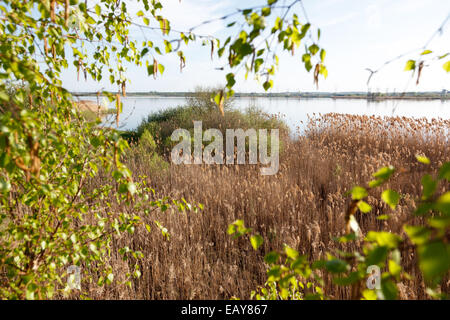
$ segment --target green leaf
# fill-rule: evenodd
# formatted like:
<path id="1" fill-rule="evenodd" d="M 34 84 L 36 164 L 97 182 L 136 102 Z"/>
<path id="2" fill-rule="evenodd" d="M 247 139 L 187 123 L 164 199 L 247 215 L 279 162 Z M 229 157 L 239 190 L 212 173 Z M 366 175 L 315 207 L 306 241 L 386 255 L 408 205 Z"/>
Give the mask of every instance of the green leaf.
<path id="1" fill-rule="evenodd" d="M 399 201 L 400 197 L 400 195 L 395 191 L 390 189 L 386 189 L 388 190 L 383 191 L 381 197 L 381 199 L 393 209 L 395 209 Z"/>
<path id="2" fill-rule="evenodd" d="M 391 254 L 390 258 L 395 262 L 400 265 L 401 263 L 401 253 L 399 249 L 394 249 L 391 253 Z"/>
<path id="3" fill-rule="evenodd" d="M 312 263 L 311 267 L 313 270 L 318 269 L 326 268 L 325 267 L 326 261 L 324 260 L 317 260 Z"/>
<path id="4" fill-rule="evenodd" d="M 165 68 L 162 64 L 158 64 L 158 69 L 160 74 L 162 75 L 164 72 Z"/>
<path id="5" fill-rule="evenodd" d="M 432 53 L 432 51 L 430 50 L 425 50 L 420 54 L 422 55 L 426 55 Z"/>
<path id="6" fill-rule="evenodd" d="M 385 180 L 381 179 L 378 179 L 370 181 L 368 185 L 369 185 L 370 188 L 375 188 L 379 186 L 385 182 Z"/>
<path id="7" fill-rule="evenodd" d="M 307 35 L 306 34 L 311 26 L 311 24 L 309 23 L 304 24 L 301 28 L 301 31 L 303 35 Z"/>
<path id="8" fill-rule="evenodd" d="M 437 199 L 434 208 L 446 214 L 450 214 L 450 191 L 448 191 L 442 195 Z"/>
<path id="9" fill-rule="evenodd" d="M 426 200 L 430 198 L 435 192 L 437 185 L 437 181 L 434 180 L 431 175 L 428 174 L 423 176 L 421 181 L 423 188 L 422 196 L 422 200 Z"/>
<path id="10" fill-rule="evenodd" d="M 284 250 L 287 256 L 290 258 L 294 260 L 297 259 L 298 255 L 298 252 L 290 247 L 286 245 L 284 248 Z"/>
<path id="11" fill-rule="evenodd" d="M 443 275 L 449 270 L 450 266 L 449 250 L 449 245 L 445 244 L 440 241 L 436 241 L 429 243 L 425 244 L 418 247 L 419 261 L 419 266 L 424 276 L 425 280 L 431 282 Z"/>
<path id="12" fill-rule="evenodd" d="M 144 57 L 149 51 L 149 50 L 146 46 L 141 52 L 141 57 Z"/>
<path id="13" fill-rule="evenodd" d="M 5 180 L 4 179 L 0 177 L 0 193 L 2 193 L 9 192 L 11 188 L 11 183 L 10 185 L 9 181 Z"/>
<path id="14" fill-rule="evenodd" d="M 324 60 L 326 55 L 326 51 L 323 49 L 321 49 L 320 54 L 320 58 L 323 63 Z"/>
<path id="15" fill-rule="evenodd" d="M 213 99 L 216 104 L 216 105 L 220 105 L 221 101 L 223 97 L 223 94 L 221 92 L 217 92 L 219 93 L 215 94 Z"/>
<path id="16" fill-rule="evenodd" d="M 398 290 L 396 285 L 393 281 L 389 280 L 382 280 L 381 283 L 381 291 L 383 295 L 384 299 L 389 300 L 393 300 L 397 299 L 398 294 Z"/>
<path id="17" fill-rule="evenodd" d="M 356 240 L 356 238 L 357 238 L 355 233 L 350 233 L 340 237 L 334 238 L 334 240 L 336 240 L 341 243 L 345 243 Z"/>
<path id="18" fill-rule="evenodd" d="M 280 278 L 281 272 L 281 267 L 277 265 L 274 265 L 269 271 L 268 269 L 267 276 L 267 281 L 276 281 Z"/>
<path id="19" fill-rule="evenodd" d="M 269 81 L 265 81 L 263 84 L 263 87 L 265 90 L 266 91 L 270 89 L 270 87 L 271 89 L 273 85 L 273 81 L 271 80 L 267 80 Z"/>
<path id="20" fill-rule="evenodd" d="M 415 211 L 414 214 L 417 215 L 422 215 L 428 213 L 434 207 L 433 203 L 428 203 L 424 202 L 426 203 L 421 203 Z"/>
<path id="21" fill-rule="evenodd" d="M 315 44 L 313 44 L 308 48 L 310 53 L 314 56 L 319 50 L 319 47 Z"/>
<path id="22" fill-rule="evenodd" d="M 302 55 L 302 61 L 304 62 L 305 68 L 308 72 L 312 69 L 311 56 L 310 54 L 306 54 L 306 53 Z"/>
<path id="23" fill-rule="evenodd" d="M 428 219 L 428 222 L 430 226 L 438 229 L 445 229 L 449 227 L 450 227 L 450 215 L 444 215 L 446 216 L 435 217 Z"/>
<path id="24" fill-rule="evenodd" d="M 292 42 L 298 46 L 301 42 L 302 37 L 303 35 L 297 31 L 295 30 L 294 30 L 291 38 Z"/>
<path id="25" fill-rule="evenodd" d="M 416 66 L 416 62 L 413 60 L 408 60 L 405 66 L 404 71 L 415 70 Z"/>
<path id="26" fill-rule="evenodd" d="M 388 252 L 388 248 L 385 246 L 377 246 L 368 253 L 366 259 L 366 264 L 369 265 L 378 265 L 385 262 Z"/>
<path id="27" fill-rule="evenodd" d="M 254 65 L 254 71 L 257 72 L 259 71 L 260 67 L 264 62 L 264 60 L 260 58 L 259 58 L 255 60 Z"/>
<path id="28" fill-rule="evenodd" d="M 416 159 L 420 162 L 424 164 L 428 164 L 427 165 L 431 163 L 429 159 L 430 158 L 428 158 L 425 156 L 420 155 L 416 155 Z"/>
<path id="29" fill-rule="evenodd" d="M 368 196 L 368 193 L 366 189 L 362 187 L 358 186 L 354 186 L 350 192 L 353 200 L 360 200 Z"/>
<path id="30" fill-rule="evenodd" d="M 359 281 L 360 280 L 359 273 L 360 272 L 354 271 L 356 272 L 351 272 L 348 276 L 344 277 L 335 277 L 333 278 L 333 282 L 338 285 L 344 286 L 348 286 Z"/>
<path id="31" fill-rule="evenodd" d="M 307 53 L 306 53 L 302 55 L 302 61 L 305 62 L 310 61 L 311 59 L 311 55 Z"/>
<path id="32" fill-rule="evenodd" d="M 165 41 L 165 53 L 168 53 L 172 52 L 172 46 L 170 42 L 169 41 Z"/>
<path id="33" fill-rule="evenodd" d="M 402 268 L 398 263 L 393 260 L 389 260 L 388 263 L 389 272 L 395 277 L 398 277 L 400 275 Z"/>
<path id="34" fill-rule="evenodd" d="M 118 188 L 119 193 L 127 193 L 128 191 L 128 184 L 124 183 L 123 183 L 119 185 L 119 190 Z"/>
<path id="35" fill-rule="evenodd" d="M 228 228 L 227 233 L 230 235 L 236 233 L 234 237 L 238 237 L 243 235 L 251 231 L 251 229 L 245 227 L 244 222 L 245 221 L 238 219 L 240 220 L 237 220 L 228 226 Z"/>
<path id="36" fill-rule="evenodd" d="M 365 289 L 362 293 L 364 300 L 377 300 L 377 295 L 375 290 Z"/>
<path id="37" fill-rule="evenodd" d="M 325 266 L 327 270 L 333 273 L 340 273 L 345 272 L 348 270 L 348 266 L 347 262 L 344 261 L 336 258 L 336 259 L 329 260 L 325 262 Z"/>
<path id="38" fill-rule="evenodd" d="M 446 72 L 450 72 L 450 60 L 448 61 L 447 62 L 443 64 L 443 68 Z"/>
<path id="39" fill-rule="evenodd" d="M 261 14 L 263 16 L 269 16 L 271 12 L 271 8 L 269 7 L 264 7 L 263 9 L 262 7 Z"/>
<path id="40" fill-rule="evenodd" d="M 5 102 L 9 101 L 9 96 L 6 92 L 2 91 L 0 91 L 0 100 L 1 100 Z"/>
<path id="41" fill-rule="evenodd" d="M 376 178 L 380 178 L 379 179 L 385 180 L 389 179 L 394 172 L 395 172 L 395 168 L 392 166 L 388 166 L 380 169 L 372 175 Z"/>
<path id="42" fill-rule="evenodd" d="M 25 298 L 28 300 L 34 300 L 36 299 L 35 292 L 37 291 L 37 287 L 33 282 L 26 287 Z"/>
<path id="43" fill-rule="evenodd" d="M 357 204 L 357 205 L 361 212 L 366 213 L 370 212 L 372 208 L 369 204 L 362 200 L 360 200 Z"/>
<path id="44" fill-rule="evenodd" d="M 403 228 L 408 236 L 414 244 L 419 245 L 426 243 L 429 239 L 432 231 L 425 227 L 421 226 L 413 226 L 405 225 Z"/>
<path id="45" fill-rule="evenodd" d="M 291 263 L 290 268 L 295 271 L 300 273 L 305 265 L 305 264 L 307 261 L 307 257 L 303 255 L 304 256 L 299 256 L 296 260 Z"/>
<path id="46" fill-rule="evenodd" d="M 279 257 L 279 254 L 275 251 L 271 251 L 264 257 L 264 261 L 269 264 L 275 264 Z"/>
<path id="47" fill-rule="evenodd" d="M 445 193 L 438 198 L 434 206 L 435 209 L 445 214 L 450 214 L 450 191 L 449 191 Z"/>
<path id="48" fill-rule="evenodd" d="M 450 162 L 447 162 L 443 164 L 440 169 L 439 172 L 438 178 L 441 179 L 445 179 L 450 182 Z"/>
<path id="49" fill-rule="evenodd" d="M 320 66 L 319 73 L 322 74 L 325 79 L 326 79 L 328 75 L 328 71 L 326 67 L 322 64 L 320 64 Z"/>
<path id="50" fill-rule="evenodd" d="M 229 73 L 226 75 L 227 83 L 227 87 L 231 89 L 235 84 L 236 83 L 234 74 L 233 73 Z"/>
<path id="51" fill-rule="evenodd" d="M 402 240 L 401 237 L 396 234 L 395 234 L 388 232 L 383 231 L 379 232 L 373 231 L 369 231 L 366 237 L 366 241 L 379 243 L 378 244 L 378 245 L 383 246 L 385 246 L 391 249 L 393 249 L 397 247 L 399 242 Z"/>
<path id="52" fill-rule="evenodd" d="M 227 230 L 227 234 L 230 235 L 234 234 L 236 232 L 236 228 L 235 225 L 231 224 L 229 224 Z"/>
<path id="53" fill-rule="evenodd" d="M 250 242 L 255 251 L 256 250 L 263 244 L 263 238 L 259 235 L 254 235 L 250 237 Z"/>

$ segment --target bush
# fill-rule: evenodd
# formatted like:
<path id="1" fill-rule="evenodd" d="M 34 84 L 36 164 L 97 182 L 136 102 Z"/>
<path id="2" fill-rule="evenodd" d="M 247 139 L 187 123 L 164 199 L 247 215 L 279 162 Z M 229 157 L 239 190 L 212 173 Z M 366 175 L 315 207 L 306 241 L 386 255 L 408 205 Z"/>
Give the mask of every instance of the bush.
<path id="1" fill-rule="evenodd" d="M 279 129 L 281 142 L 289 136 L 289 129 L 285 123 L 278 118 L 263 112 L 255 106 L 251 106 L 244 111 L 240 111 L 233 108 L 232 100 L 226 100 L 224 107 L 224 115 L 221 114 L 217 106 L 211 99 L 214 90 L 210 89 L 205 91 L 201 89 L 197 89 L 195 96 L 189 98 L 186 105 L 160 111 L 150 114 L 146 120 L 136 129 L 136 136 L 141 137 L 146 129 L 155 139 L 158 152 L 164 156 L 168 156 L 172 147 L 178 143 L 171 141 L 171 135 L 173 131 L 180 128 L 185 129 L 191 132 L 191 137 L 194 127 L 194 121 L 202 120 L 202 129 L 205 130 L 212 128 L 218 128 L 225 136 L 225 130 L 241 128 L 244 130 L 251 128 L 258 129 Z"/>
<path id="2" fill-rule="evenodd" d="M 155 173 L 163 173 L 169 166 L 169 164 L 161 158 L 161 157 L 157 152 L 157 146 L 155 141 L 152 136 L 148 130 L 145 129 L 137 143 L 133 145 L 127 152 L 125 157 L 130 164 L 131 160 L 139 163 L 138 166 L 143 166 L 147 168 L 150 172 Z"/>

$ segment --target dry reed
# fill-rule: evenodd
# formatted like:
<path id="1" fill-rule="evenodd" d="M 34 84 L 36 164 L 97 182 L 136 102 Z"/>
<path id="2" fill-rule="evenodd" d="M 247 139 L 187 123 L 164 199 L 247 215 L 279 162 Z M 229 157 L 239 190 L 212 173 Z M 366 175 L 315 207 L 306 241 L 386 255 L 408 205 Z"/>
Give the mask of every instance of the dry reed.
<path id="1" fill-rule="evenodd" d="M 167 242 L 155 228 L 151 233 L 141 229 L 129 239 L 122 239 L 113 245 L 117 248 L 125 243 L 135 250 L 141 250 L 146 257 L 140 262 L 142 277 L 134 281 L 131 287 L 111 286 L 100 289 L 87 285 L 90 297 L 96 299 L 227 299 L 233 296 L 248 299 L 251 291 L 266 281 L 266 267 L 263 262 L 264 253 L 281 248 L 285 243 L 314 259 L 322 258 L 325 253 L 340 249 L 351 250 L 355 244 L 341 244 L 332 239 L 345 233 L 344 213 L 350 200 L 345 194 L 351 187 L 369 181 L 372 173 L 382 166 L 392 165 L 412 172 L 389 182 L 389 186 L 403 194 L 398 208 L 394 211 L 373 196 L 368 199 L 374 210 L 368 214 L 357 214 L 357 219 L 363 232 L 370 230 L 384 230 L 400 232 L 402 224 L 409 219 L 421 190 L 420 179 L 427 168 L 415 160 L 415 154 L 424 154 L 432 160 L 431 171 L 450 159 L 449 120 L 435 120 L 332 114 L 311 117 L 303 135 L 289 142 L 280 156 L 280 170 L 276 176 L 261 176 L 256 165 L 229 166 L 205 165 L 172 165 L 167 171 L 156 173 L 137 158 L 128 158 L 128 165 L 136 176 L 146 175 L 148 183 L 155 188 L 158 196 L 183 197 L 192 202 L 204 204 L 204 210 L 198 213 L 169 210 L 165 212 L 155 211 L 147 221 L 158 220 L 169 230 L 171 237 Z M 401 299 L 427 299 L 421 275 L 415 267 L 416 256 L 413 250 L 402 252 L 402 262 L 412 279 L 399 284 Z M 242 218 L 247 225 L 262 235 L 265 241 L 261 249 L 255 252 L 246 239 L 233 240 L 226 232 L 228 224 Z M 134 269 L 135 261 L 125 262 L 114 253 L 109 260 L 118 278 Z M 350 299 L 350 289 L 336 286 L 326 277 L 325 294 L 335 299 Z M 377 215 L 390 214 L 390 220 L 377 220 Z M 123 207 L 111 210 L 128 210 Z"/>

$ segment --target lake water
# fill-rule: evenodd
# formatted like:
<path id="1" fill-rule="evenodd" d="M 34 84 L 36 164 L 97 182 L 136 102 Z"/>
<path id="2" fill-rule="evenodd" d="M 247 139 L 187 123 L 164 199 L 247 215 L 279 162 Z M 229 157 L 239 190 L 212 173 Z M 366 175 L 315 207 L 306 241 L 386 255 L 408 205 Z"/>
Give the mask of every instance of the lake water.
<path id="1" fill-rule="evenodd" d="M 316 99 L 282 98 L 235 98 L 234 103 L 234 107 L 238 109 L 244 109 L 250 106 L 257 106 L 263 111 L 270 114 L 281 115 L 291 129 L 295 132 L 298 127 L 302 129 L 301 121 L 306 122 L 309 115 L 317 114 L 334 113 L 387 116 L 403 116 L 416 118 L 420 118 L 424 117 L 429 119 L 436 118 L 450 119 L 450 101 L 438 100 L 388 100 L 377 102 L 371 102 L 364 99 L 328 99 L 324 98 Z M 178 97 L 152 97 L 132 97 L 122 98 L 123 106 L 123 114 L 121 114 L 119 124 L 119 129 L 124 130 L 133 130 L 151 113 L 156 111 L 179 106 L 186 104 L 186 99 Z M 111 125 L 116 128 L 114 115 L 108 115 L 103 121 L 105 125 Z M 91 100 L 95 101 L 96 97 L 80 97 L 80 99 Z M 112 103 L 109 108 L 114 108 L 116 104 Z"/>

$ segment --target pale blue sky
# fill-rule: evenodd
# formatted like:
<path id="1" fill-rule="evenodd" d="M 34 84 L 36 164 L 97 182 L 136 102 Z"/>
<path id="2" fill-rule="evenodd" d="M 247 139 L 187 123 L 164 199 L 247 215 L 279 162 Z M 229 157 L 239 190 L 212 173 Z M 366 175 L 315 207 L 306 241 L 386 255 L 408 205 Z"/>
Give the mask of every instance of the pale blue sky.
<path id="1" fill-rule="evenodd" d="M 315 26 L 320 27 L 322 32 L 320 43 L 327 51 L 326 64 L 329 71 L 328 79 L 320 81 L 319 91 L 366 91 L 368 73 L 365 68 L 376 69 L 386 61 L 406 52 L 422 47 L 450 13 L 450 0 L 304 0 L 304 5 L 310 22 Z M 127 91 L 192 91 L 196 85 L 211 86 L 224 83 L 225 72 L 215 70 L 221 63 L 210 59 L 210 48 L 198 44 L 184 50 L 187 60 L 186 68 L 180 74 L 178 57 L 174 54 L 160 59 L 166 68 L 164 76 L 156 79 L 147 76 L 145 68 L 129 68 L 128 76 L 131 80 Z M 442 69 L 443 60 L 433 62 L 424 69 L 419 85 L 415 86 L 415 79 L 411 80 L 411 74 L 403 71 L 405 63 L 409 58 L 417 59 L 421 51 L 417 51 L 383 68 L 373 79 L 370 86 L 371 90 L 390 91 L 420 91 L 450 89 L 450 75 Z M 162 0 L 165 15 L 172 21 L 172 28 L 184 30 L 203 21 L 219 17 L 236 9 L 254 6 L 267 1 L 207 0 Z M 313 83 L 312 74 L 306 73 L 299 55 L 292 57 L 288 54 L 282 54 L 278 73 L 274 79 L 275 83 L 273 91 L 317 91 Z M 74 91 L 95 91 L 103 88 L 116 91 L 117 87 L 111 87 L 106 77 L 101 84 L 83 80 L 77 81 L 75 69 L 71 68 L 62 75 L 65 86 Z M 443 31 L 433 39 L 428 48 L 442 54 L 450 51 L 450 19 Z M 262 91 L 261 86 L 250 77 L 246 82 L 242 76 L 238 76 L 236 91 Z M 225 35 L 225 22 L 215 22 L 197 30 L 202 34 Z M 296 6 L 294 11 L 302 18 L 301 6 Z M 131 6 L 135 6 L 135 1 L 129 1 Z"/>

